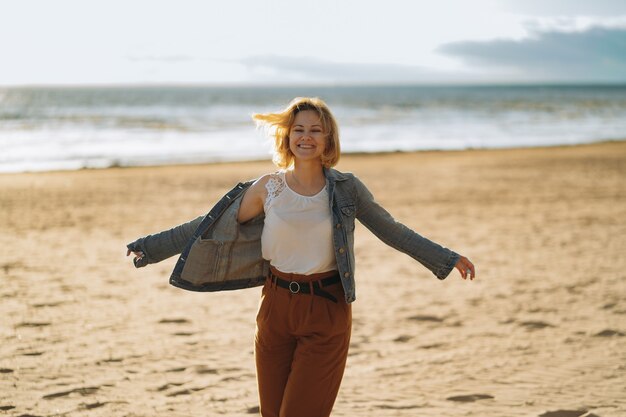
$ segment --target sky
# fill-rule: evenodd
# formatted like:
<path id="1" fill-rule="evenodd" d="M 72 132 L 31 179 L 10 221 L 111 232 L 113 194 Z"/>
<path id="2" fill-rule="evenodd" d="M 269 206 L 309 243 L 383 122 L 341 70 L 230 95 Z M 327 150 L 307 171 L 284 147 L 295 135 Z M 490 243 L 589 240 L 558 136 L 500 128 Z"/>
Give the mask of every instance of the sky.
<path id="1" fill-rule="evenodd" d="M 193 84 L 224 85 L 466 83 L 626 83 L 626 1 L 622 0 L 432 0 L 320 0 L 299 2 L 291 0 L 92 0 L 0 0 L 0 86 L 44 85 Z"/>

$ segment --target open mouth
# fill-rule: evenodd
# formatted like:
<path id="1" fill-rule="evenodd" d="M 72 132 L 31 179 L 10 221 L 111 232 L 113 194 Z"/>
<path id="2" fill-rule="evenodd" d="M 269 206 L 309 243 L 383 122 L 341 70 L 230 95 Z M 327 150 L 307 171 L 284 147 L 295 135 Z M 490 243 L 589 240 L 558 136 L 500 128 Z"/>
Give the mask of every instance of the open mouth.
<path id="1" fill-rule="evenodd" d="M 301 149 L 314 149 L 315 147 L 314 145 L 304 144 L 298 144 L 297 147 Z"/>

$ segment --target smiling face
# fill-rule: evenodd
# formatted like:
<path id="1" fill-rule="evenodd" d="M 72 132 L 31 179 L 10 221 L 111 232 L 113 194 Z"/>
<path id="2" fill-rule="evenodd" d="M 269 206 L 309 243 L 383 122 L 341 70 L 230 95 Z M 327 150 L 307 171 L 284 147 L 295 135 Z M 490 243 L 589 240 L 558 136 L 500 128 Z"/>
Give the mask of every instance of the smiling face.
<path id="1" fill-rule="evenodd" d="M 327 135 L 324 131 L 319 115 L 314 110 L 305 110 L 297 113 L 289 132 L 289 148 L 293 154 L 296 160 L 320 160 L 326 147 Z"/>

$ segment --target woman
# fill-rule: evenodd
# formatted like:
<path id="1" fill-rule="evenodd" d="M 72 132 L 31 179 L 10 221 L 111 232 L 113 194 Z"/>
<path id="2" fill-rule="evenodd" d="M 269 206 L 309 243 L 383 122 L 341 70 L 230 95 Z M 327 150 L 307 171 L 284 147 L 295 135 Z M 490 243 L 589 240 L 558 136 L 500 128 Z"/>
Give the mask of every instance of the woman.
<path id="1" fill-rule="evenodd" d="M 467 258 L 426 239 L 396 221 L 380 206 L 360 180 L 353 175 L 331 169 L 339 160 L 340 150 L 337 124 L 327 105 L 318 98 L 296 98 L 282 112 L 252 115 L 258 124 L 268 128 L 275 145 L 274 163 L 282 170 L 236 187 L 217 204 L 208 215 L 170 230 L 142 238 L 128 245 L 128 254 L 134 253 L 137 268 L 182 252 L 170 280 L 173 285 L 192 290 L 209 291 L 264 285 L 257 320 L 255 356 L 261 416 L 312 417 L 329 416 L 339 389 L 347 358 L 351 329 L 351 304 L 355 299 L 354 262 L 354 220 L 358 219 L 385 243 L 413 257 L 433 272 L 440 279 L 444 279 L 456 266 L 463 279 L 476 277 L 474 266 Z"/>

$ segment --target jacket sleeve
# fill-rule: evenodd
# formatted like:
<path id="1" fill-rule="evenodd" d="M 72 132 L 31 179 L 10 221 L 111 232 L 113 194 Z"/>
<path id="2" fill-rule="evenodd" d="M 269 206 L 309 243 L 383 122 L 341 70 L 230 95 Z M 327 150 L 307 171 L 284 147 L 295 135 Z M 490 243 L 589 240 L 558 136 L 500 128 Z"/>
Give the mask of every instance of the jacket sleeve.
<path id="1" fill-rule="evenodd" d="M 133 242 L 128 244 L 126 247 L 132 251 L 143 251 L 144 257 L 133 262 L 135 267 L 139 268 L 151 264 L 156 263 L 182 252 L 195 231 L 205 216 L 203 215 L 193 220 L 170 229 L 140 238 Z"/>
<path id="2" fill-rule="evenodd" d="M 410 256 L 421 263 L 440 279 L 446 278 L 458 262 L 460 255 L 420 235 L 396 220 L 381 206 L 375 200 L 372 194 L 358 178 L 354 177 L 357 196 L 356 218 L 386 244 Z"/>

